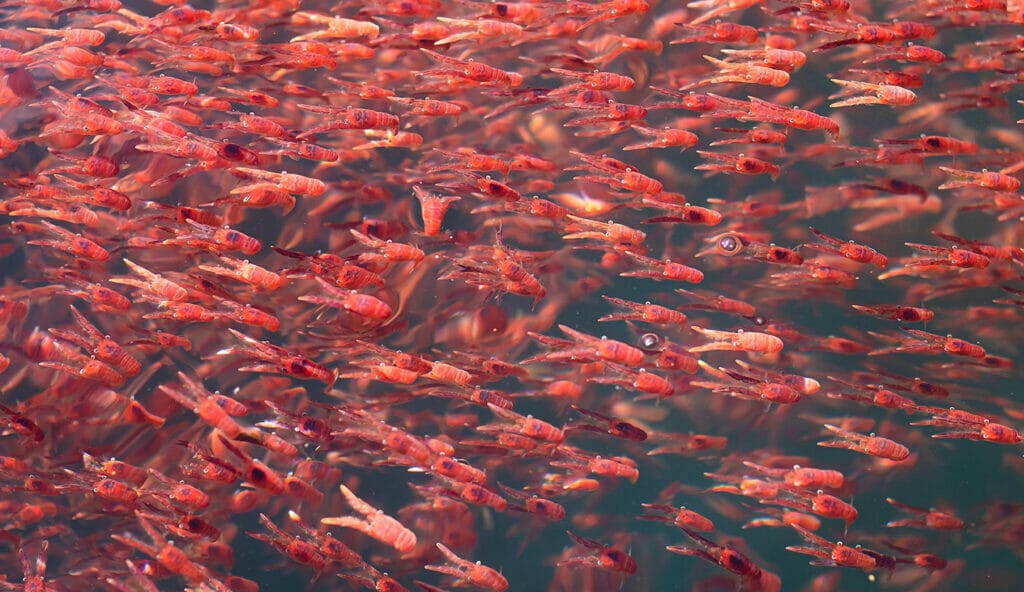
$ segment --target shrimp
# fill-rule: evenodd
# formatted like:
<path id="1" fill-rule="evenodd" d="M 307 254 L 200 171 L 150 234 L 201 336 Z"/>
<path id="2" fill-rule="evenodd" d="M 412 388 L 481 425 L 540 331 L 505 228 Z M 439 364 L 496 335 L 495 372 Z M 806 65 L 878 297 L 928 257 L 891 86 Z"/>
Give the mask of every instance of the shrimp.
<path id="1" fill-rule="evenodd" d="M 741 330 L 737 332 L 729 332 L 705 329 L 697 326 L 691 326 L 693 330 L 712 340 L 712 342 L 701 346 L 690 348 L 688 352 L 693 353 L 722 350 L 733 351 L 742 351 L 769 354 L 779 353 L 783 348 L 785 343 L 779 338 L 766 333 L 748 332 Z"/>
<path id="2" fill-rule="evenodd" d="M 340 491 L 348 503 L 358 512 L 367 518 L 362 519 L 351 516 L 329 517 L 321 519 L 322 524 L 352 528 L 393 547 L 404 554 L 410 551 L 416 546 L 417 539 L 415 534 L 395 519 L 369 504 L 357 496 L 348 488 L 344 485 L 340 485 Z"/>

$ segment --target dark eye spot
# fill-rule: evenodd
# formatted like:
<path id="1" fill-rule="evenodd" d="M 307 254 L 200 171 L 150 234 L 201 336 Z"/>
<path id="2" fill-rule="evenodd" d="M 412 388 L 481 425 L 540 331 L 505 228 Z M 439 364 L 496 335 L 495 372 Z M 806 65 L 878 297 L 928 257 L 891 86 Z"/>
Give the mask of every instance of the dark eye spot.
<path id="1" fill-rule="evenodd" d="M 740 252 L 744 246 L 742 241 L 735 234 L 727 234 L 719 239 L 718 244 L 718 249 L 722 254 L 731 256 Z"/>
<path id="2" fill-rule="evenodd" d="M 241 146 L 233 143 L 226 143 L 221 146 L 221 155 L 230 160 L 240 160 L 243 155 L 243 150 Z"/>
<path id="3" fill-rule="evenodd" d="M 463 494 L 463 498 L 467 500 L 472 502 L 476 502 L 483 499 L 483 493 L 480 487 L 474 486 L 469 486 L 464 489 Z"/>
<path id="4" fill-rule="evenodd" d="M 648 352 L 660 350 L 663 340 L 658 334 L 652 333 L 643 333 L 638 339 L 638 346 L 643 350 Z"/>
<path id="5" fill-rule="evenodd" d="M 737 555 L 733 553 L 727 553 L 724 557 L 726 564 L 726 568 L 734 572 L 742 571 L 745 567 L 745 562 Z"/>
<path id="6" fill-rule="evenodd" d="M 323 421 L 313 418 L 304 418 L 300 425 L 301 432 L 306 435 L 313 438 L 318 438 L 325 437 L 327 433 L 327 428 Z"/>
<path id="7" fill-rule="evenodd" d="M 254 466 L 249 472 L 248 476 L 248 480 L 253 482 L 255 484 L 265 483 L 268 480 L 266 472 L 260 468 Z"/>
<path id="8" fill-rule="evenodd" d="M 310 362 L 302 358 L 298 358 L 291 360 L 288 364 L 288 371 L 293 374 L 297 375 L 306 376 L 310 375 L 312 371 Z"/>

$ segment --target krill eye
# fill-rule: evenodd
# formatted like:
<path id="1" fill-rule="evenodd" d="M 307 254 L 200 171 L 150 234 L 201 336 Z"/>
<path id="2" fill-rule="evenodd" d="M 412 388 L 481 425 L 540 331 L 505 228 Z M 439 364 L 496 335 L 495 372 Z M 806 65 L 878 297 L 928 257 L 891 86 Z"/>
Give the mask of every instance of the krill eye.
<path id="1" fill-rule="evenodd" d="M 761 315 L 757 315 L 749 319 L 756 325 L 761 326 L 765 325 L 767 321 L 765 317 Z"/>
<path id="2" fill-rule="evenodd" d="M 222 152 L 225 158 L 232 160 L 239 160 L 243 154 L 241 146 L 231 143 L 227 143 L 222 146 Z"/>
<path id="3" fill-rule="evenodd" d="M 617 563 L 621 562 L 624 555 L 622 552 L 614 549 L 606 550 L 606 557 L 613 562 Z"/>
<path id="4" fill-rule="evenodd" d="M 720 238 L 718 242 L 719 251 L 726 255 L 733 255 L 739 252 L 742 248 L 743 244 L 737 236 L 729 234 Z"/>
<path id="5" fill-rule="evenodd" d="M 746 564 L 742 558 L 732 552 L 723 557 L 727 565 L 726 568 L 735 573 L 741 572 L 742 570 L 746 568 Z"/>
<path id="6" fill-rule="evenodd" d="M 661 348 L 662 342 L 662 338 L 658 334 L 652 333 L 645 333 L 638 338 L 638 345 L 642 350 L 649 351 L 655 351 Z"/>

